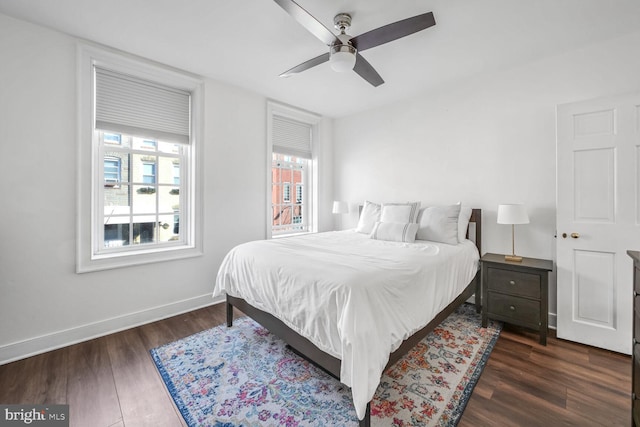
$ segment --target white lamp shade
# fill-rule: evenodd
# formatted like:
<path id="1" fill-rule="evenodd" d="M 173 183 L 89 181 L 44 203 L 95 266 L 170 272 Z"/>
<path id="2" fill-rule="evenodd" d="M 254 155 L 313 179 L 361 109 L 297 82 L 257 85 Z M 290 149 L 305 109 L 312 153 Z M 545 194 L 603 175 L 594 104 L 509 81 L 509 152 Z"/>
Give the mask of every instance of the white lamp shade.
<path id="1" fill-rule="evenodd" d="M 502 204 L 498 206 L 497 221 L 498 224 L 529 224 L 529 218 L 523 204 Z"/>
<path id="2" fill-rule="evenodd" d="M 349 212 L 349 207 L 347 202 L 343 201 L 334 201 L 333 204 L 332 214 L 344 214 Z"/>
<path id="3" fill-rule="evenodd" d="M 331 52 L 330 58 L 329 62 L 332 69 L 337 72 L 344 72 L 352 70 L 354 68 L 356 61 L 356 50 L 352 46 L 348 45 L 337 45 L 332 47 Z"/>

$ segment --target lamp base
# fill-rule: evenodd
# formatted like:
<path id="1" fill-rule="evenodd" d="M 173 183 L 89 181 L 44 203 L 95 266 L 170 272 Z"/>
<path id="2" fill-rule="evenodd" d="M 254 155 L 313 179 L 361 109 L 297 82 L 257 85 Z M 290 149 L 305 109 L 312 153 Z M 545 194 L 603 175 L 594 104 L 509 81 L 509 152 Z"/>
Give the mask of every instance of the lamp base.
<path id="1" fill-rule="evenodd" d="M 505 255 L 505 259 L 506 261 L 515 262 L 522 262 L 522 258 L 523 259 L 521 256 L 513 255 Z"/>

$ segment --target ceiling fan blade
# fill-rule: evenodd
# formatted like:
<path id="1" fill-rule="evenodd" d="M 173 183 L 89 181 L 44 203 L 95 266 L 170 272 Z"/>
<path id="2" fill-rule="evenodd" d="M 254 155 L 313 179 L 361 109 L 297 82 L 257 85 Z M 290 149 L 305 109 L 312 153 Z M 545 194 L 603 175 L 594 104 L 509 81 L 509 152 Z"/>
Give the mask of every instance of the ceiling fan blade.
<path id="1" fill-rule="evenodd" d="M 341 44 L 341 41 L 337 38 L 335 34 L 316 19 L 308 12 L 295 2 L 292 0 L 273 0 L 299 23 L 324 43 L 329 46 L 330 46 L 336 43 Z"/>
<path id="2" fill-rule="evenodd" d="M 376 87 L 384 83 L 384 81 L 382 78 L 366 59 L 358 53 L 356 55 L 356 63 L 353 70 L 372 85 Z"/>
<path id="3" fill-rule="evenodd" d="M 432 12 L 422 14 L 386 25 L 354 37 L 350 40 L 354 47 L 359 51 L 363 51 L 395 40 L 425 29 L 435 25 L 435 19 Z"/>
<path id="4" fill-rule="evenodd" d="M 327 52 L 327 53 L 321 55 L 315 58 L 311 59 L 292 68 L 280 74 L 280 77 L 288 77 L 292 75 L 306 70 L 328 61 L 331 55 Z"/>

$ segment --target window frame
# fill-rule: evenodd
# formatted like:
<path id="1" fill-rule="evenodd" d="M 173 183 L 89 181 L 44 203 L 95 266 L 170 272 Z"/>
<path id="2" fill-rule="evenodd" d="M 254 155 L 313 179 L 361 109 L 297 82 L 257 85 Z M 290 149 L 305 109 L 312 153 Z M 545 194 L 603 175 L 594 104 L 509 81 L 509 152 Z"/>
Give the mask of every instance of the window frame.
<path id="1" fill-rule="evenodd" d="M 311 168 L 311 159 L 301 158 L 295 158 L 296 161 L 291 160 L 293 156 L 287 156 L 276 152 L 272 152 L 272 159 L 271 168 L 274 169 L 277 162 L 277 167 L 281 171 L 276 175 L 281 176 L 284 171 L 289 171 L 293 180 L 298 170 L 302 175 L 302 183 L 295 183 L 295 199 L 291 199 L 293 183 L 289 181 L 280 181 L 275 183 L 275 187 L 281 187 L 282 198 L 277 204 L 281 209 L 281 213 L 288 208 L 291 213 L 291 222 L 289 226 L 273 226 L 274 205 L 271 206 L 270 224 L 272 232 L 272 237 L 277 237 L 290 235 L 307 233 L 312 231 L 312 225 L 309 220 L 314 217 L 309 214 L 311 205 L 306 195 L 302 193 L 300 198 L 297 197 L 300 189 L 307 188 L 311 178 L 310 174 Z M 294 224 L 300 226 L 304 229 L 292 231 L 279 231 L 278 228 L 295 228 Z M 302 209 L 302 215 L 294 215 L 298 204 Z M 284 159 L 273 160 L 274 155 L 281 155 Z M 274 185 L 270 188 L 273 192 Z"/>
<path id="2" fill-rule="evenodd" d="M 142 184 L 151 184 L 153 185 L 157 184 L 157 161 L 143 160 L 142 163 Z M 152 173 L 147 173 L 147 167 L 150 167 Z"/>
<path id="3" fill-rule="evenodd" d="M 289 182 L 283 182 L 282 185 L 283 202 L 290 203 L 291 201 L 291 183 Z"/>
<path id="4" fill-rule="evenodd" d="M 173 170 L 173 184 L 176 185 L 180 185 L 180 175 L 181 177 L 180 169 L 180 165 L 174 161 L 172 168 Z M 178 173 L 176 175 L 176 169 Z"/>
<path id="5" fill-rule="evenodd" d="M 115 163 L 117 169 L 115 173 L 116 177 L 115 180 L 111 180 L 107 179 L 107 173 L 111 174 L 113 172 L 107 172 L 106 166 L 107 165 L 103 164 L 104 172 L 103 170 L 104 180 L 104 185 L 106 186 L 118 188 L 122 180 L 122 164 L 121 158 L 108 155 L 103 156 L 103 163 L 110 162 Z"/>
<path id="6" fill-rule="evenodd" d="M 321 116 L 307 111 L 271 100 L 267 100 L 267 188 L 265 193 L 266 197 L 266 238 L 268 239 L 308 233 L 318 232 L 318 173 L 318 155 L 319 149 L 318 145 L 321 140 L 320 129 Z M 273 116 L 278 116 L 298 121 L 311 126 L 311 159 L 307 160 L 306 181 L 303 186 L 303 199 L 306 200 L 303 215 L 306 215 L 307 230 L 298 232 L 278 234 L 274 235 L 272 227 L 273 216 L 272 203 L 272 179 L 273 149 Z"/>
<path id="7" fill-rule="evenodd" d="M 82 273 L 180 259 L 202 255 L 203 218 L 202 167 L 201 144 L 203 132 L 204 84 L 200 77 L 176 70 L 131 55 L 85 43 L 77 43 L 78 92 L 77 179 L 77 200 L 76 273 Z M 191 118 L 187 160 L 181 167 L 181 176 L 186 194 L 181 195 L 181 204 L 184 203 L 184 215 L 181 211 L 180 226 L 184 227 L 184 240 L 170 244 L 143 245 L 115 250 L 100 250 L 99 236 L 104 236 L 104 226 L 100 212 L 101 202 L 98 187 L 104 185 L 104 162 L 94 126 L 94 65 L 185 90 L 191 92 Z"/>
<path id="8" fill-rule="evenodd" d="M 296 202 L 294 203 L 301 203 L 304 199 L 304 189 L 305 185 L 298 183 L 295 186 L 295 198 Z"/>

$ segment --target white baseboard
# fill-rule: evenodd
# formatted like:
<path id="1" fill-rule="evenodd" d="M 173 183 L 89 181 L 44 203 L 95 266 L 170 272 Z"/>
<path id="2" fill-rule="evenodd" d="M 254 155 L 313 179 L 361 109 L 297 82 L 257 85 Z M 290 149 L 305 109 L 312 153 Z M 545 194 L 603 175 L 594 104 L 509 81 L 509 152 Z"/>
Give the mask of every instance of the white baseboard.
<path id="1" fill-rule="evenodd" d="M 109 319 L 80 326 L 5 345 L 0 346 L 0 365 L 5 364 L 49 351 L 135 327 L 222 302 L 224 301 L 224 296 L 212 299 L 210 293 L 195 297 Z M 556 329 L 557 323 L 557 313 L 549 313 L 549 329 Z M 471 296 L 467 302 L 475 303 L 475 297 Z"/>
<path id="2" fill-rule="evenodd" d="M 549 325 L 547 326 L 551 329 L 557 329 L 557 314 L 555 313 L 549 313 L 549 321 L 548 319 Z"/>
<path id="3" fill-rule="evenodd" d="M 212 300 L 211 293 L 136 312 L 51 333 L 17 342 L 0 346 L 0 365 L 71 345 L 142 325 L 222 302 L 225 298 L 219 297 Z"/>

